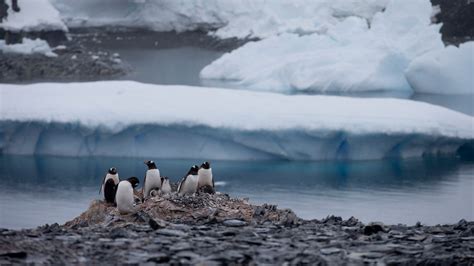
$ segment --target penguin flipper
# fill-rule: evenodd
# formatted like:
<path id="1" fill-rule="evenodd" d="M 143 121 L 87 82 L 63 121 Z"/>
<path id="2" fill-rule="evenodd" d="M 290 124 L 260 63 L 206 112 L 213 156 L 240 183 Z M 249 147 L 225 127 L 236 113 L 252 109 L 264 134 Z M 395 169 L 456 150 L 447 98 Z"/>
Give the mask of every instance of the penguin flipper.
<path id="1" fill-rule="evenodd" d="M 214 188 L 215 187 L 214 178 L 212 176 L 212 187 Z"/>
<path id="2" fill-rule="evenodd" d="M 182 185 L 186 180 L 188 176 L 187 174 L 185 177 L 183 177 L 179 184 L 178 188 L 177 192 L 178 191 L 179 194 L 182 186 Z"/>
<path id="3" fill-rule="evenodd" d="M 103 188 L 106 176 L 107 175 L 104 175 L 101 185 L 99 189 L 99 196 L 101 194 L 102 188 Z"/>
<path id="4" fill-rule="evenodd" d="M 144 199 L 145 197 L 145 193 L 144 195 L 145 191 L 146 181 L 146 175 L 147 177 L 146 173 L 145 175 L 142 188 L 142 193 Z"/>

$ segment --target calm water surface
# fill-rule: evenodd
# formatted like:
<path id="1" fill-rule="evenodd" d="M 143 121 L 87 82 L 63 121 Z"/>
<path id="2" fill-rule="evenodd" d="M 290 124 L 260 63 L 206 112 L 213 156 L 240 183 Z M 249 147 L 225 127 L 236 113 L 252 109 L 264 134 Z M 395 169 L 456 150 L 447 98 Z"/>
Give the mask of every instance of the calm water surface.
<path id="1" fill-rule="evenodd" d="M 418 161 L 379 161 L 344 163 L 318 162 L 291 162 L 283 161 L 247 162 L 213 161 L 213 169 L 219 191 L 240 197 L 248 197 L 252 203 L 271 203 L 283 208 L 290 208 L 303 218 L 322 218 L 332 214 L 348 218 L 353 215 L 365 222 L 376 221 L 413 224 L 419 221 L 426 224 L 452 223 L 462 219 L 474 220 L 473 200 L 474 180 L 474 164 L 452 160 L 420 160 Z M 85 210 L 93 199 L 100 198 L 98 191 L 104 172 L 111 166 L 117 167 L 122 178 L 134 175 L 142 179 L 145 171 L 144 158 L 72 158 L 20 156 L 8 156 L 2 155 L 0 162 L 0 227 L 15 228 L 34 227 L 45 223 L 64 222 L 73 218 Z M 186 172 L 189 166 L 200 161 L 180 160 L 158 160 L 157 162 L 162 174 L 176 181 Z"/>

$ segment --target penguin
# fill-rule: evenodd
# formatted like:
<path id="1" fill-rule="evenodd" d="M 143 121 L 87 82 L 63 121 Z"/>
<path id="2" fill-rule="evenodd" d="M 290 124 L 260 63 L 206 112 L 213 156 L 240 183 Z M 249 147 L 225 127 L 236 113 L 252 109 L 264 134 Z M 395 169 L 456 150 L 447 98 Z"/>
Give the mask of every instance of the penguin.
<path id="1" fill-rule="evenodd" d="M 212 173 L 212 168 L 210 167 L 210 163 L 206 161 L 207 162 L 202 163 L 198 171 L 198 189 L 205 186 L 210 186 L 208 187 L 214 188 L 214 181 Z"/>
<path id="2" fill-rule="evenodd" d="M 118 185 L 115 199 L 117 206 L 118 211 L 122 214 L 126 214 L 134 212 L 135 201 L 134 198 L 134 190 L 136 186 L 137 186 L 139 182 L 138 178 L 134 177 L 131 177 L 126 180 L 120 181 Z"/>
<path id="3" fill-rule="evenodd" d="M 148 169 L 146 172 L 142 189 L 143 195 L 143 199 L 145 199 L 149 197 L 152 190 L 156 188 L 156 189 L 160 189 L 161 187 L 161 182 L 162 184 L 160 173 L 157 167 L 156 166 L 155 162 L 151 161 L 145 161 L 144 163 L 147 165 Z"/>
<path id="4" fill-rule="evenodd" d="M 114 203 L 116 188 L 116 187 L 120 181 L 118 173 L 116 168 L 112 166 L 108 171 L 106 175 L 104 176 L 99 194 L 102 193 L 104 196 L 105 201 L 109 203 Z"/>
<path id="5" fill-rule="evenodd" d="M 196 164 L 190 168 L 190 169 L 186 175 L 181 181 L 178 188 L 178 194 L 180 195 L 193 194 L 197 191 L 198 179 L 198 172 L 199 168 Z"/>
<path id="6" fill-rule="evenodd" d="M 161 189 L 161 193 L 164 194 L 170 194 L 172 191 L 169 178 L 168 177 L 164 177 L 162 178 Z"/>

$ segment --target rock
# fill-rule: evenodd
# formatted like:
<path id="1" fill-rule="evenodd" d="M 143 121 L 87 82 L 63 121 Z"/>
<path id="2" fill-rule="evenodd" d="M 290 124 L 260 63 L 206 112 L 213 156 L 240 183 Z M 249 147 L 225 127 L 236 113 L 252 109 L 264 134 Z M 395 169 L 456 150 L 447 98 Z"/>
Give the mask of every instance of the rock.
<path id="1" fill-rule="evenodd" d="M 168 236 L 172 236 L 183 237 L 187 236 L 187 234 L 181 231 L 169 229 L 161 229 L 157 231 L 158 234 Z"/>
<path id="2" fill-rule="evenodd" d="M 244 221 L 233 219 L 229 220 L 226 220 L 222 223 L 226 226 L 233 227 L 239 227 L 248 225 L 248 223 Z"/>
<path id="3" fill-rule="evenodd" d="M 377 234 L 379 232 L 384 232 L 384 225 L 381 223 L 370 223 L 370 224 L 365 226 L 363 230 L 364 234 L 367 235 Z"/>
<path id="4" fill-rule="evenodd" d="M 336 248 L 330 247 L 332 248 L 324 248 L 320 250 L 321 254 L 326 255 L 331 255 L 336 253 L 340 253 L 342 249 Z"/>

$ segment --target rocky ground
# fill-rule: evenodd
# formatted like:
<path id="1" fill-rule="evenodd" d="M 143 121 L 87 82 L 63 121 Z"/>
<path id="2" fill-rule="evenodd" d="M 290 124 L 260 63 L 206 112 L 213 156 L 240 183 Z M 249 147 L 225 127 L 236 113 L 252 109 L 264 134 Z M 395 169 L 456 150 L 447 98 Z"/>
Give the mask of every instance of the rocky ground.
<path id="1" fill-rule="evenodd" d="M 4 54 L 0 52 L 0 83 L 52 81 L 57 82 L 87 81 L 116 79 L 134 70 L 126 63 L 122 61 L 119 54 L 114 52 L 114 48 L 121 48 L 129 46 L 139 47 L 145 49 L 164 49 L 185 46 L 191 46 L 222 51 L 229 51 L 238 47 L 249 40 L 242 40 L 232 39 L 220 40 L 210 36 L 203 32 L 189 32 L 183 33 L 167 32 L 163 33 L 146 30 L 136 29 L 110 28 L 89 28 L 85 29 L 75 29 L 70 32 L 67 39 L 58 37 L 54 34 L 45 38 L 49 43 L 51 47 L 56 47 L 53 51 L 58 57 L 50 57 L 40 54 L 27 55 L 13 54 Z M 39 36 L 28 36 L 24 37 L 35 38 Z"/>
<path id="2" fill-rule="evenodd" d="M 138 206 L 136 214 L 120 215 L 115 208 L 100 201 L 94 201 L 86 212 L 64 225 L 53 224 L 20 231 L 0 229 L 0 264 L 27 263 L 66 264 L 100 264 L 149 263 L 218 265 L 281 264 L 393 264 L 427 264 L 440 265 L 449 264 L 474 265 L 474 222 L 461 221 L 452 225 L 425 226 L 418 224 L 414 226 L 394 225 L 389 226 L 378 223 L 365 225 L 353 217 L 347 220 L 332 216 L 322 220 L 304 220 L 299 218 L 290 210 L 280 210 L 271 205 L 255 206 L 244 200 L 231 198 L 223 194 L 210 195 L 202 194 L 195 197 L 170 196 L 153 198 Z"/>

